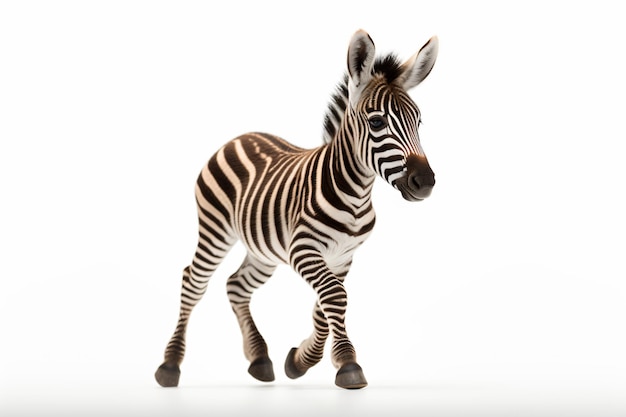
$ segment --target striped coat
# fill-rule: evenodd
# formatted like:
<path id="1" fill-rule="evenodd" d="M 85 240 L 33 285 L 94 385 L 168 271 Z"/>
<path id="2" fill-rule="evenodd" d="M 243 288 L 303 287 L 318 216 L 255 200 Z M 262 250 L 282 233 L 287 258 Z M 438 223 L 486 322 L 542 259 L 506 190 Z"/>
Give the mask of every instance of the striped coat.
<path id="1" fill-rule="evenodd" d="M 154 375 L 161 386 L 178 386 L 185 345 L 185 333 L 190 313 L 202 296 L 214 271 L 236 241 L 242 241 L 248 253 L 240 268 L 227 281 L 229 299 L 242 331 L 245 354 L 250 363 L 248 372 L 260 381 L 274 380 L 273 365 L 268 355 L 267 345 L 254 324 L 249 307 L 252 293 L 270 277 L 278 264 L 289 264 L 318 294 L 313 313 L 314 330 L 310 337 L 290 351 L 285 362 L 285 372 L 291 378 L 299 377 L 321 360 L 328 336 L 332 335 L 332 361 L 338 370 L 334 383 L 343 388 L 362 388 L 367 383 L 344 325 L 347 303 L 343 282 L 350 268 L 354 252 L 370 234 L 376 220 L 370 195 L 376 176 L 382 177 L 408 200 L 417 201 L 429 196 L 434 185 L 434 176 L 419 141 L 420 112 L 406 91 L 422 82 L 431 71 L 437 55 L 437 39 L 433 38 L 404 64 L 392 55 L 376 59 L 374 45 L 367 33 L 359 30 L 353 37 L 348 49 L 348 73 L 331 100 L 325 121 L 325 143 L 316 149 L 301 149 L 271 134 L 251 133 L 240 136 L 227 143 L 213 155 L 198 177 L 196 188 L 199 222 L 199 241 L 192 263 L 184 269 L 178 325 L 165 351 L 165 360 Z"/>

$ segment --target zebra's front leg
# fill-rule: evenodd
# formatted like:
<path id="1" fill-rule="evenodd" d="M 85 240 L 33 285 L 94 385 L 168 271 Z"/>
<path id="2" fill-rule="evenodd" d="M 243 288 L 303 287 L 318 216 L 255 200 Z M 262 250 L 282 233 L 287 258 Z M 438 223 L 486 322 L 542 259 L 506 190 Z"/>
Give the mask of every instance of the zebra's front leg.
<path id="1" fill-rule="evenodd" d="M 332 348 L 331 352 L 333 365 L 338 369 L 335 380 L 335 384 L 340 387 L 350 389 L 364 388 L 368 384 L 361 368 L 357 363 L 355 350 L 348 337 L 345 325 L 345 319 L 347 304 L 347 294 L 342 280 L 333 273 L 326 265 L 323 259 L 311 259 L 311 257 L 296 257 L 299 261 L 294 267 L 316 291 L 320 310 L 325 318 L 330 332 L 333 338 Z M 299 371 L 303 374 L 309 368 L 306 356 L 307 346 L 311 352 L 309 338 L 303 343 L 304 349 L 291 350 L 286 361 L 292 361 L 292 369 Z M 294 377 L 300 376 L 294 373 Z"/>
<path id="2" fill-rule="evenodd" d="M 318 302 L 316 301 L 313 312 L 313 318 L 314 330 L 311 336 L 303 341 L 298 348 L 292 348 L 289 353 L 285 362 L 285 373 L 289 378 L 294 379 L 300 377 L 306 373 L 308 369 L 315 365 L 322 359 L 324 351 L 324 347 L 329 334 L 328 323 L 324 314 Z"/>
<path id="3" fill-rule="evenodd" d="M 252 256 L 248 255 L 236 273 L 227 280 L 227 290 L 230 303 L 239 323 L 243 338 L 243 345 L 245 357 L 251 362 L 247 372 L 259 381 L 269 382 L 274 380 L 273 364 L 269 357 L 266 343 L 256 327 L 249 308 L 252 292 L 266 282 L 275 270 L 276 266 L 264 264 Z"/>

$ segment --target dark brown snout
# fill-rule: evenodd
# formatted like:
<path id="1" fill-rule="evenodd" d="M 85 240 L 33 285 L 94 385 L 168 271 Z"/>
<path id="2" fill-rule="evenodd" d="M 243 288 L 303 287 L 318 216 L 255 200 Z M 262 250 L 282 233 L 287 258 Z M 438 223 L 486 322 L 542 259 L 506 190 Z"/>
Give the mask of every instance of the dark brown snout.
<path id="1" fill-rule="evenodd" d="M 425 156 L 411 155 L 407 159 L 407 175 L 397 181 L 396 185 L 401 192 L 403 197 L 409 201 L 419 201 L 428 197 L 431 193 L 435 183 L 434 173 L 431 168 Z"/>

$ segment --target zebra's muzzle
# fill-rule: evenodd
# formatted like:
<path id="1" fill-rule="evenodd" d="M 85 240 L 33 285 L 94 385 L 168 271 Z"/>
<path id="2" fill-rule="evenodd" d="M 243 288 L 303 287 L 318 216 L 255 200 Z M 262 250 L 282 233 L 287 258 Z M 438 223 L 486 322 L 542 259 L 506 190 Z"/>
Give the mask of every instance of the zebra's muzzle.
<path id="1" fill-rule="evenodd" d="M 425 156 L 411 155 L 407 159 L 407 168 L 405 176 L 397 180 L 395 185 L 401 193 L 404 199 L 411 201 L 420 201 L 430 196 L 435 183 L 434 173 L 431 168 Z"/>

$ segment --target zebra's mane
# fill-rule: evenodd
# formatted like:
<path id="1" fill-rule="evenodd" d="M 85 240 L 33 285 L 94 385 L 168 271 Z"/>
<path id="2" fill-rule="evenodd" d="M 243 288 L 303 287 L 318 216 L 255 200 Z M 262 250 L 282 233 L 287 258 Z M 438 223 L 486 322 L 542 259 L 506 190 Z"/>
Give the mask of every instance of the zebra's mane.
<path id="1" fill-rule="evenodd" d="M 324 143 L 330 143 L 334 138 L 341 125 L 345 111 L 349 103 L 348 92 L 348 74 L 346 73 L 336 87 L 334 92 L 331 96 L 324 119 L 324 124 L 323 139 Z M 399 77 L 402 72 L 402 66 L 400 61 L 396 55 L 392 53 L 376 58 L 373 68 L 373 74 L 383 75 L 387 83 L 391 83 Z"/>

